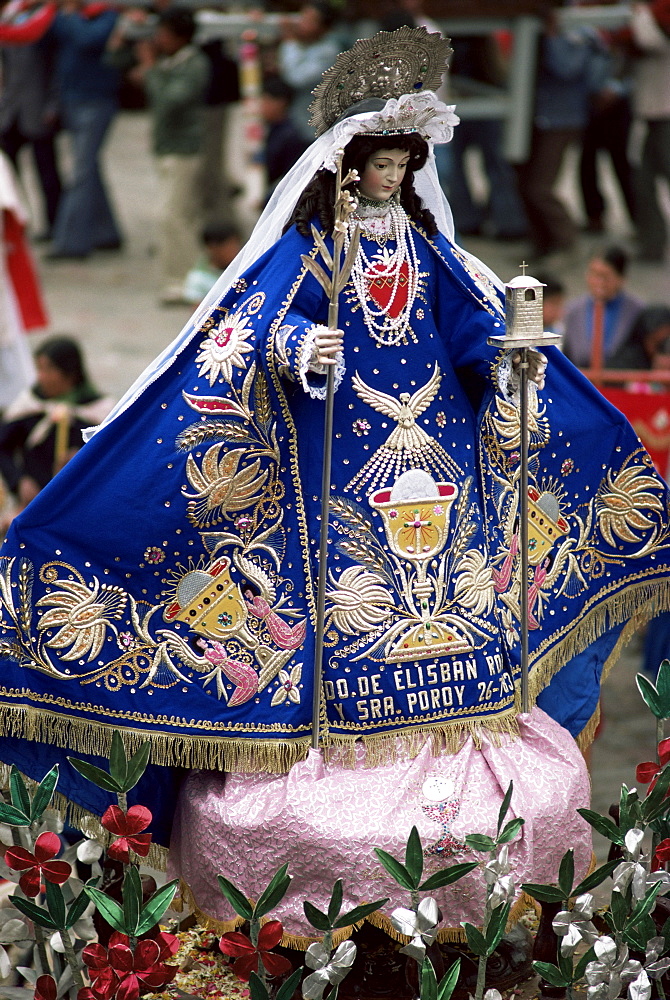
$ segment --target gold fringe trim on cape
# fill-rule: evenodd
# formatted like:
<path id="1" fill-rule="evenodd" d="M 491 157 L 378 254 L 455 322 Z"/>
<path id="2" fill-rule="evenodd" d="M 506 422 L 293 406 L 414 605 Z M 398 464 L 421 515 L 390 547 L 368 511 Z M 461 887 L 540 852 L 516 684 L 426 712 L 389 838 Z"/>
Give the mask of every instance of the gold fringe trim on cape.
<path id="1" fill-rule="evenodd" d="M 54 810 L 64 822 L 68 823 L 87 837 L 97 840 L 105 847 L 111 842 L 112 838 L 109 832 L 102 827 L 99 817 L 73 802 L 62 794 L 56 791 L 53 795 L 49 808 Z M 141 859 L 141 863 L 163 873 L 167 869 L 168 848 L 152 842 L 148 855 Z M 8 788 L 11 769 L 9 765 L 0 762 L 0 784 L 4 790 Z M 21 775 L 30 793 L 33 795 L 39 783 L 25 775 Z"/>
<path id="2" fill-rule="evenodd" d="M 583 754 L 588 750 L 594 738 L 601 719 L 601 710 L 599 701 L 595 711 L 583 730 L 579 733 L 576 739 L 577 746 Z"/>
<path id="3" fill-rule="evenodd" d="M 601 682 L 605 680 L 611 669 L 618 659 L 622 650 L 637 630 L 662 611 L 670 610 L 670 578 L 649 583 L 645 582 L 629 585 L 624 594 L 615 594 L 582 617 L 571 630 L 568 636 L 556 645 L 551 651 L 532 664 L 529 680 L 529 697 L 534 705 L 539 694 L 566 662 L 583 651 L 609 629 L 626 622 L 621 633 L 603 668 Z M 580 749 L 585 750 L 598 727 L 593 715 L 578 738 Z"/>
<path id="4" fill-rule="evenodd" d="M 362 744 L 365 750 L 365 768 L 374 768 L 393 763 L 400 759 L 416 757 L 430 739 L 432 756 L 457 753 L 469 737 L 477 748 L 481 749 L 482 739 L 486 738 L 495 746 L 500 746 L 510 738 L 515 739 L 520 735 L 516 713 L 513 708 L 504 714 L 485 719 L 457 721 L 416 727 L 411 729 L 371 736 L 343 737 L 338 735 L 326 737 L 322 742 L 328 761 L 353 770 L 356 766 L 357 748 Z"/>
<path id="5" fill-rule="evenodd" d="M 63 715 L 46 708 L 15 706 L 5 703 L 0 709 L 7 735 L 59 746 L 77 752 L 109 757 L 113 731 L 120 730 L 127 753 L 135 753 L 146 740 L 152 741 L 151 761 L 157 765 L 235 772 L 288 773 L 294 764 L 306 758 L 311 744 L 311 736 L 301 736 L 294 739 L 267 739 L 263 734 L 243 739 L 232 736 L 183 735 L 127 728 L 121 723 L 105 723 Z M 400 756 L 416 757 L 429 737 L 433 754 L 456 753 L 469 736 L 479 749 L 484 735 L 496 745 L 518 736 L 519 695 L 517 690 L 514 707 L 496 716 L 478 719 L 454 719 L 430 725 L 409 726 L 396 732 L 373 735 L 326 735 L 322 744 L 330 758 L 347 767 L 355 767 L 357 742 L 366 748 L 365 766 L 374 767 L 393 762 Z M 603 680 L 635 631 L 661 611 L 670 609 L 670 583 L 669 579 L 630 584 L 623 594 L 614 594 L 582 617 L 564 639 L 532 665 L 529 681 L 529 698 L 534 705 L 539 694 L 566 662 L 584 650 L 609 628 L 625 623 L 623 630 L 603 669 Z M 583 751 L 595 732 L 596 723 L 591 719 L 581 735 L 579 745 Z"/>

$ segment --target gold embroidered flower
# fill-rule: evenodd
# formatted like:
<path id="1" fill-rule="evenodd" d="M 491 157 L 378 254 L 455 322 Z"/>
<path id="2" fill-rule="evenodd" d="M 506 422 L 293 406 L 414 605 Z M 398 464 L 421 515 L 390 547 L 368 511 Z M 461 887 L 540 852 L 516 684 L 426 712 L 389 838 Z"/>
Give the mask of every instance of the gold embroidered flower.
<path id="1" fill-rule="evenodd" d="M 268 470 L 260 471 L 260 458 L 238 470 L 240 461 L 246 449 L 227 450 L 220 460 L 219 455 L 224 443 L 220 442 L 206 451 L 200 468 L 192 455 L 187 456 L 186 473 L 194 494 L 183 493 L 191 499 L 187 507 L 188 518 L 196 525 L 209 525 L 218 523 L 231 512 L 238 511 L 250 506 L 259 500 L 268 474 Z"/>
<path id="2" fill-rule="evenodd" d="M 596 499 L 596 509 L 600 530 L 610 545 L 616 546 L 615 534 L 622 541 L 633 543 L 639 542 L 641 538 L 633 529 L 640 531 L 653 527 L 653 522 L 643 511 L 663 511 L 662 499 L 650 491 L 656 484 L 654 478 L 645 474 L 646 468 L 640 465 L 630 465 L 615 476 L 610 470 L 598 491 Z"/>
<path id="3" fill-rule="evenodd" d="M 472 610 L 476 614 L 489 613 L 493 607 L 495 595 L 491 569 L 484 554 L 475 548 L 466 552 L 456 568 L 460 571 L 455 581 L 454 596 L 465 607 Z"/>
<path id="4" fill-rule="evenodd" d="M 332 605 L 330 613 L 331 621 L 340 632 L 351 635 L 357 632 L 365 632 L 377 627 L 390 615 L 394 602 L 391 594 L 383 585 L 382 577 L 359 566 L 346 568 L 335 584 L 333 589 L 327 592 L 327 597 Z"/>
<path id="5" fill-rule="evenodd" d="M 300 695 L 298 686 L 301 679 L 302 667 L 302 663 L 296 665 L 291 669 L 290 674 L 285 670 L 280 670 L 278 675 L 279 685 L 272 698 L 271 702 L 271 706 L 275 706 L 283 703 L 288 700 L 296 704 L 300 704 Z"/>
<path id="6" fill-rule="evenodd" d="M 58 632 L 47 642 L 48 646 L 58 649 L 73 647 L 62 656 L 62 660 L 74 660 L 87 655 L 89 661 L 100 653 L 111 619 L 120 619 L 125 609 L 127 596 L 121 588 L 102 584 L 95 577 L 91 588 L 76 580 L 57 580 L 56 585 L 61 588 L 38 599 L 37 606 L 53 606 L 42 614 L 38 627 L 40 631 L 58 627 Z"/>
<path id="7" fill-rule="evenodd" d="M 253 347 L 246 341 L 253 333 L 253 329 L 247 326 L 248 317 L 237 313 L 230 313 L 209 333 L 207 338 L 199 345 L 200 350 L 195 363 L 200 364 L 199 375 L 206 376 L 211 387 L 220 375 L 229 382 L 232 378 L 234 366 L 241 369 L 247 368 L 243 355 L 252 351 Z"/>

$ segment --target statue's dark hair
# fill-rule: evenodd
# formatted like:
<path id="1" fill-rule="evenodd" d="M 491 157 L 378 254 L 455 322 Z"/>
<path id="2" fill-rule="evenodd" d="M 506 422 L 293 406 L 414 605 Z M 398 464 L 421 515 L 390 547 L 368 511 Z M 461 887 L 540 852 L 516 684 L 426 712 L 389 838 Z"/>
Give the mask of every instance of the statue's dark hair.
<path id="1" fill-rule="evenodd" d="M 428 154 L 428 143 L 414 132 L 404 135 L 383 136 L 379 135 L 356 135 L 347 143 L 343 163 L 343 176 L 351 169 L 355 169 L 361 177 L 369 157 L 381 149 L 400 149 L 408 151 L 410 158 L 400 189 L 401 203 L 408 215 L 430 235 L 435 235 L 438 230 L 434 217 L 414 191 L 414 173 L 425 165 Z M 333 208 L 334 204 L 335 176 L 331 170 L 320 169 L 304 190 L 284 231 L 294 224 L 301 235 L 310 236 L 310 222 L 317 216 L 324 230 L 331 233 L 334 223 Z"/>

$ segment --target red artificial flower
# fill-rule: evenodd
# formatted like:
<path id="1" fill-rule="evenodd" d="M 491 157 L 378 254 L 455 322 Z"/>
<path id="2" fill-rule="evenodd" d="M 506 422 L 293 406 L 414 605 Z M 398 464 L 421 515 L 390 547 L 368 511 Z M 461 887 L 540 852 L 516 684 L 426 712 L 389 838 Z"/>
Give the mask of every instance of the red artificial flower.
<path id="1" fill-rule="evenodd" d="M 138 1000 L 139 996 L 147 992 L 159 992 L 175 978 L 177 966 L 164 964 L 164 960 L 174 954 L 179 948 L 179 940 L 173 935 L 161 933 L 154 939 L 140 939 L 133 952 L 129 946 L 129 940 L 126 935 L 116 932 L 110 938 L 108 949 L 97 943 L 89 945 L 83 949 L 82 958 L 88 969 L 92 987 L 79 990 L 77 1000 L 111 1000 L 115 997 L 119 1000 Z"/>
<path id="2" fill-rule="evenodd" d="M 130 849 L 142 857 L 146 857 L 149 851 L 152 837 L 150 833 L 142 833 L 152 821 L 152 814 L 148 808 L 140 805 L 131 806 L 127 812 L 123 812 L 117 805 L 110 805 L 101 818 L 101 823 L 104 828 L 118 837 L 108 848 L 108 856 L 114 860 L 127 864 L 130 862 Z"/>
<path id="3" fill-rule="evenodd" d="M 658 844 L 653 856 L 651 866 L 651 871 L 655 871 L 662 867 L 666 862 L 670 860 L 670 838 L 666 838 Z"/>
<path id="4" fill-rule="evenodd" d="M 230 932 L 223 935 L 218 945 L 222 953 L 237 958 L 232 967 L 235 974 L 243 981 L 248 981 L 252 972 L 258 972 L 260 960 L 268 973 L 273 976 L 282 975 L 292 970 L 292 963 L 282 956 L 272 953 L 271 949 L 278 945 L 283 935 L 283 925 L 275 919 L 264 924 L 259 933 L 257 947 L 254 946 L 249 938 L 240 932 Z"/>
<path id="5" fill-rule="evenodd" d="M 57 986 L 54 978 L 50 975 L 42 975 L 36 979 L 34 996 L 34 1000 L 56 1000 L 57 996 Z"/>
<path id="6" fill-rule="evenodd" d="M 662 768 L 670 761 L 670 737 L 659 742 L 658 747 L 659 763 L 648 761 L 639 764 L 636 769 L 636 780 L 643 784 L 651 783 L 648 790 L 647 795 L 651 793 L 657 781 Z"/>
<path id="7" fill-rule="evenodd" d="M 55 833 L 45 832 L 37 838 L 34 848 L 34 854 L 21 847 L 10 847 L 5 852 L 5 861 L 9 868 L 24 872 L 19 881 L 19 886 L 26 896 L 36 897 L 40 891 L 41 877 L 50 882 L 57 884 L 62 884 L 67 881 L 72 871 L 71 867 L 67 862 L 53 860 L 61 849 L 61 840 Z"/>

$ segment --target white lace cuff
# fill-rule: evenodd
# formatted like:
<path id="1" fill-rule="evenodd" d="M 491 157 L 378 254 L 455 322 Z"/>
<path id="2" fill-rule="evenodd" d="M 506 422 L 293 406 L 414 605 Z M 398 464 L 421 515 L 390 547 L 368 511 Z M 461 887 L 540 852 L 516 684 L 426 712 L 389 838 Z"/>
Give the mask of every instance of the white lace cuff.
<path id="1" fill-rule="evenodd" d="M 299 350 L 298 372 L 303 388 L 313 399 L 326 399 L 326 384 L 325 379 L 329 366 L 322 364 L 315 360 L 316 352 L 315 340 L 318 335 L 329 331 L 325 325 L 315 325 L 308 330 L 302 340 Z M 343 352 L 339 352 L 335 357 L 336 363 L 334 377 L 334 387 L 336 391 L 345 373 L 345 366 Z M 311 376 L 323 376 L 323 381 L 316 382 L 308 377 Z"/>

